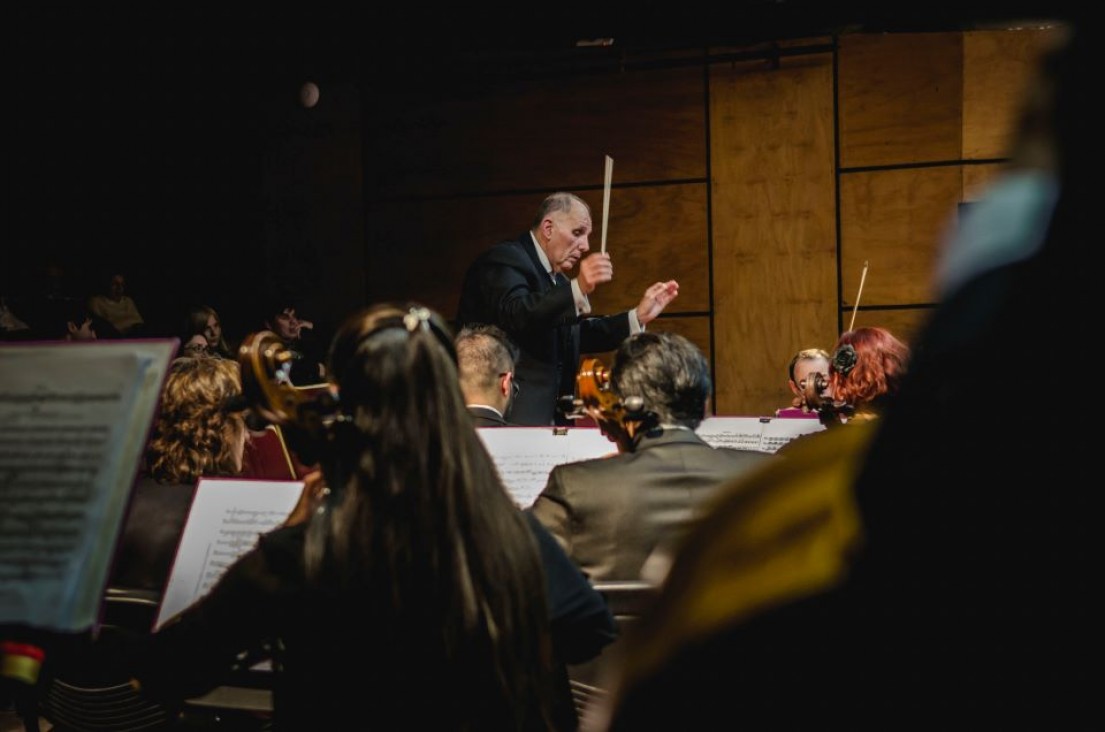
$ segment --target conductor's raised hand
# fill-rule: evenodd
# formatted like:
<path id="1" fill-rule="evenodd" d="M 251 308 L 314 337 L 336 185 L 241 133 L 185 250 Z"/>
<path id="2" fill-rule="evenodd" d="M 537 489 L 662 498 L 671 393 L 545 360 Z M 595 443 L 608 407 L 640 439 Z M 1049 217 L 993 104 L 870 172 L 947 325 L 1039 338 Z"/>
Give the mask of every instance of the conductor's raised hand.
<path id="1" fill-rule="evenodd" d="M 613 268 L 609 253 L 592 253 L 579 263 L 579 274 L 577 280 L 583 294 L 588 295 L 594 291 L 597 285 L 611 281 L 613 276 Z"/>
<path id="2" fill-rule="evenodd" d="M 665 282 L 658 282 L 649 287 L 645 292 L 636 310 L 639 323 L 643 326 L 657 317 L 665 309 L 668 304 L 678 296 L 679 286 L 675 279 Z"/>

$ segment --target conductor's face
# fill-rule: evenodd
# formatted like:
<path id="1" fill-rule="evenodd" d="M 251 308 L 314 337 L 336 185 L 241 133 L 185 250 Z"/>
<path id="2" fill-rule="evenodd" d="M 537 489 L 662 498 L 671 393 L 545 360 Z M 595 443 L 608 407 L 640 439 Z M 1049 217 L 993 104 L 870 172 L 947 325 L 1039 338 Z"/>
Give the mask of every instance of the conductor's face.
<path id="1" fill-rule="evenodd" d="M 577 203 L 572 208 L 570 212 L 553 212 L 543 223 L 543 232 L 547 237 L 545 253 L 553 267 L 560 272 L 569 272 L 589 250 L 589 235 L 592 230 L 592 221 L 587 209 Z"/>

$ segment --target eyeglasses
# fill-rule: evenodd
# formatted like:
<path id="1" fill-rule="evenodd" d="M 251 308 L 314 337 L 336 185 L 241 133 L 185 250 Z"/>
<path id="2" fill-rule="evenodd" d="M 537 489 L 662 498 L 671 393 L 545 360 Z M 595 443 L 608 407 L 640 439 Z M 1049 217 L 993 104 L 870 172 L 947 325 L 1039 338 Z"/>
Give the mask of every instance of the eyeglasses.
<path id="1" fill-rule="evenodd" d="M 511 376 L 511 394 L 512 398 L 516 398 L 520 391 L 520 386 L 515 377 L 514 376 L 513 372 L 503 372 L 499 374 L 500 379 L 505 376 Z"/>

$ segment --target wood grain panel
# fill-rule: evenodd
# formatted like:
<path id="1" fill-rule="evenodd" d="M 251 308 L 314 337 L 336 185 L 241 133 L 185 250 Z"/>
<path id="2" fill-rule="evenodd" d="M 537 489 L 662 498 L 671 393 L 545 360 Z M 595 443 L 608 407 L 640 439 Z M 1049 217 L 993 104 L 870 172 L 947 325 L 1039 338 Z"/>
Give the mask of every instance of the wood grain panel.
<path id="1" fill-rule="evenodd" d="M 710 360 L 710 318 L 705 316 L 668 317 L 661 316 L 648 325 L 647 329 L 651 332 L 671 332 L 679 334 L 687 338 L 701 350 L 709 364 Z M 606 366 L 613 366 L 614 351 L 584 355 L 600 358 Z"/>
<path id="2" fill-rule="evenodd" d="M 710 310 L 707 205 L 707 187 L 704 183 L 621 189 L 614 189 L 611 194 L 607 249 L 614 266 L 614 280 L 598 288 L 590 299 L 595 313 L 612 313 L 635 307 L 646 289 L 655 282 L 674 279 L 680 283 L 680 295 L 669 307 L 669 312 L 704 312 Z M 592 207 L 594 232 L 590 239 L 592 251 L 599 251 L 601 241 L 602 193 L 586 191 L 582 196 Z"/>
<path id="3" fill-rule="evenodd" d="M 414 299 L 436 309 L 449 319 L 455 318 L 462 280 L 469 264 L 480 252 L 494 244 L 514 237 L 527 229 L 543 194 L 526 194 L 468 198 L 405 201 L 377 204 L 369 211 L 367 228 L 369 243 L 369 300 Z"/>
<path id="4" fill-rule="evenodd" d="M 840 39 L 838 88 L 839 95 L 840 163 L 843 168 L 891 165 L 960 159 L 962 134 L 962 37 L 960 33 L 907 34 L 847 34 Z"/>
<path id="5" fill-rule="evenodd" d="M 714 321 L 717 412 L 724 414 L 768 414 L 779 406 L 786 364 L 797 349 L 834 343 L 836 335 L 836 290 L 832 72 L 831 56 L 825 55 L 786 59 L 778 70 L 750 70 L 719 64 L 710 68 L 711 153 L 714 266 Z"/>
<path id="6" fill-rule="evenodd" d="M 395 196 L 423 196 L 603 186 L 605 154 L 614 157 L 614 184 L 706 177 L 704 81 L 701 68 L 691 67 L 541 80 L 512 85 L 501 84 L 480 89 L 436 89 L 368 113 L 366 187 Z"/>
<path id="7" fill-rule="evenodd" d="M 454 319 L 464 274 L 472 260 L 485 249 L 501 241 L 514 238 L 528 229 L 544 193 L 495 196 L 401 201 L 377 205 L 369 213 L 370 269 L 370 300 L 415 298 Z M 615 264 L 615 279 L 600 288 L 591 300 L 595 314 L 616 312 L 636 305 L 647 286 L 660 279 L 677 279 L 681 286 L 680 296 L 669 307 L 669 312 L 705 311 L 709 309 L 705 184 L 690 184 L 612 190 L 607 248 Z M 598 251 L 601 239 L 602 191 L 588 191 L 581 194 L 592 208 L 595 230 L 591 238 L 592 251 Z"/>
<path id="8" fill-rule="evenodd" d="M 1042 51 L 1060 38 L 1061 31 L 1059 27 L 988 31 L 973 31 L 964 33 L 963 54 L 963 159 L 990 159 L 1008 156 L 1020 108 L 1025 99 L 1029 82 L 1035 71 Z"/>
<path id="9" fill-rule="evenodd" d="M 933 276 L 937 254 L 961 199 L 962 181 L 961 165 L 944 167 L 853 173 L 840 176 L 842 306 L 851 307 L 854 303 L 865 260 L 870 264 L 862 296 L 862 305 L 892 305 L 930 303 L 934 301 Z"/>
<path id="10" fill-rule="evenodd" d="M 913 308 L 897 310 L 861 310 L 856 313 L 855 328 L 866 327 L 881 327 L 887 329 L 900 340 L 908 344 L 912 344 L 932 313 L 932 308 Z M 851 316 L 851 310 L 844 314 L 844 326 L 848 326 Z"/>
<path id="11" fill-rule="evenodd" d="M 962 165 L 962 201 L 978 201 L 989 187 L 1006 169 L 1006 164 L 995 163 L 993 164 L 971 165 Z"/>

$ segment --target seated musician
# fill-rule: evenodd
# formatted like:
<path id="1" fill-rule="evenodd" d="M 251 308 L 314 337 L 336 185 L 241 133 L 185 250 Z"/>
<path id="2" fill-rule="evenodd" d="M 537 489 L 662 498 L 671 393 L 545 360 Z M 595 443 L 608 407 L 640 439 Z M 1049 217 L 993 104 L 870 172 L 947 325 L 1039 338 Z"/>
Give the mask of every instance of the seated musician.
<path id="1" fill-rule="evenodd" d="M 821 374 L 824 379 L 828 377 L 830 354 L 822 349 L 816 348 L 799 350 L 792 358 L 788 365 L 788 386 L 793 396 L 792 402 L 789 407 L 776 410 L 775 416 L 783 418 L 816 418 L 816 414 L 806 402 L 804 392 L 807 381 L 814 374 Z"/>
<path id="2" fill-rule="evenodd" d="M 639 580 L 644 561 L 657 545 L 671 540 L 693 517 L 697 506 L 722 483 L 756 466 L 768 456 L 760 452 L 712 447 L 694 433 L 704 416 L 711 387 L 708 365 L 702 353 L 687 338 L 671 333 L 639 333 L 626 339 L 616 353 L 610 383 L 614 395 L 623 401 L 636 396 L 643 401 L 639 417 L 627 419 L 617 455 L 561 465 L 552 470 L 546 486 L 529 510 L 549 529 L 592 581 Z"/>
<path id="3" fill-rule="evenodd" d="M 467 408 L 475 427 L 501 427 L 510 425 L 504 417 L 518 388 L 515 378 L 514 369 L 519 350 L 501 329 L 493 325 L 465 326 L 458 334 L 455 342 L 457 353 L 460 384 Z"/>
<path id="4" fill-rule="evenodd" d="M 841 333 L 830 361 L 827 380 L 806 381 L 806 402 L 818 412 L 824 424 L 843 423 L 853 419 L 866 420 L 877 416 L 898 392 L 906 372 L 910 356 L 910 348 L 884 327 L 863 327 Z"/>
<path id="5" fill-rule="evenodd" d="M 442 318 L 425 308 L 379 305 L 351 316 L 334 337 L 329 370 L 339 395 L 329 420 L 304 420 L 302 430 L 316 430 L 326 489 L 312 493 L 322 502 L 283 527 L 262 536 L 255 547 L 234 563 L 206 596 L 161 627 L 134 660 L 137 684 L 151 697 L 170 700 L 211 690 L 240 654 L 264 644 L 274 649 L 274 726 L 279 729 L 575 729 L 577 722 L 564 665 L 593 658 L 613 638 L 614 622 L 604 602 L 546 531 L 516 508 L 470 421 L 459 389 L 453 340 Z"/>
<path id="6" fill-rule="evenodd" d="M 109 586 L 163 591 L 200 476 L 235 476 L 241 471 L 247 431 L 242 415 L 226 411 L 226 405 L 242 394 L 239 365 L 229 360 L 181 357 L 173 361 L 165 381 L 158 414 L 146 450 L 142 467 L 134 489 L 109 582 Z"/>

